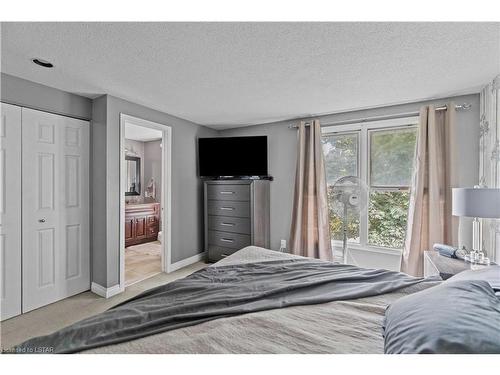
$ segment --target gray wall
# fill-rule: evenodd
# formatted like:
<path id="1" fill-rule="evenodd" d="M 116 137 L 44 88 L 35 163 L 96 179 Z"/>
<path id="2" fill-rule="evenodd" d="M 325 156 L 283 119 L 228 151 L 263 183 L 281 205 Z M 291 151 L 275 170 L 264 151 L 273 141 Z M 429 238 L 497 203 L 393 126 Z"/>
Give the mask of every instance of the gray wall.
<path id="1" fill-rule="evenodd" d="M 218 132 L 191 122 L 110 96 L 104 95 L 93 100 L 2 73 L 1 78 L 1 101 L 53 113 L 91 120 L 90 134 L 91 140 L 90 180 L 91 188 L 91 243 L 92 281 L 108 288 L 118 283 L 119 275 L 119 130 L 119 115 L 123 113 L 171 126 L 173 134 L 172 165 L 172 243 L 172 263 L 187 258 L 203 251 L 203 234 L 202 221 L 203 213 L 201 181 L 197 178 L 196 151 L 197 136 L 215 136 Z"/>
<path id="2" fill-rule="evenodd" d="M 156 184 L 156 201 L 162 203 L 161 198 L 161 182 L 162 155 L 161 140 L 154 141 L 144 142 L 144 170 L 143 174 L 144 178 L 144 191 L 152 178 L 153 178 Z"/>
<path id="3" fill-rule="evenodd" d="M 92 118 L 92 100 L 84 97 L 66 92 L 17 77 L 1 73 L 1 101 L 8 103 L 28 107 L 54 113 L 88 120 Z"/>
<path id="4" fill-rule="evenodd" d="M 289 124 L 299 122 L 298 120 L 280 122 L 219 131 L 219 136 L 267 135 L 269 146 L 269 170 L 274 179 L 271 183 L 271 248 L 279 249 L 281 239 L 289 240 L 293 195 L 293 188 L 295 172 L 297 131 L 288 128 Z M 457 105 L 466 102 L 471 103 L 473 107 L 470 111 L 457 112 L 456 125 L 459 139 L 460 161 L 458 181 L 461 187 L 470 187 L 478 183 L 479 150 L 479 95 L 475 94 L 425 102 L 408 104 L 328 115 L 318 117 L 323 125 L 333 122 L 376 116 L 417 111 L 421 105 L 429 103 L 440 105 L 453 100 Z M 472 227 L 469 219 L 461 219 L 460 228 L 460 244 L 470 247 Z"/>
<path id="5" fill-rule="evenodd" d="M 91 207 L 92 281 L 106 287 L 118 284 L 119 269 L 119 115 L 123 113 L 171 126 L 173 132 L 172 157 L 172 263 L 200 253 L 203 249 L 202 206 L 202 183 L 197 177 L 196 137 L 243 135 L 269 135 L 269 160 L 270 174 L 276 178 L 271 184 L 271 247 L 278 250 L 280 238 L 288 240 L 291 218 L 296 155 L 296 131 L 286 128 L 293 121 L 287 121 L 216 132 L 203 126 L 117 98 L 105 95 L 93 100 L 1 73 L 1 100 L 5 102 L 79 118 L 91 119 Z M 474 106 L 470 111 L 457 113 L 457 123 L 461 161 L 459 176 L 460 186 L 472 186 L 477 183 L 479 148 L 479 94 L 452 98 L 456 103 L 469 102 Z M 319 117 L 322 123 L 417 110 L 424 102 Z M 461 220 L 461 244 L 470 245 L 471 239 L 470 220 Z M 449 101 L 444 99 L 432 101 L 438 105 Z"/>
<path id="6" fill-rule="evenodd" d="M 140 182 L 141 196 L 126 196 L 124 201 L 129 202 L 140 201 L 144 198 L 145 180 L 144 169 L 145 171 L 145 158 L 144 154 L 145 148 L 145 142 L 127 139 L 125 139 L 125 145 L 126 149 L 130 151 L 129 155 L 136 156 L 140 158 Z"/>
<path id="7" fill-rule="evenodd" d="M 130 151 L 130 155 L 139 157 L 141 166 L 141 196 L 126 196 L 125 199 L 126 203 L 133 202 L 142 202 L 144 199 L 147 186 L 151 178 L 154 178 L 157 190 L 156 201 L 161 203 L 161 179 L 162 157 L 161 140 L 151 141 L 138 141 L 129 139 L 125 139 L 125 148 Z"/>
<path id="8" fill-rule="evenodd" d="M 172 229 L 172 262 L 176 262 L 195 255 L 203 251 L 203 225 L 202 183 L 197 176 L 197 137 L 216 136 L 216 131 L 164 113 L 114 97 L 107 95 L 94 101 L 94 106 L 99 106 L 105 99 L 106 107 L 106 138 L 105 142 L 106 166 L 106 183 L 94 184 L 97 193 L 106 195 L 105 236 L 100 235 L 92 240 L 95 245 L 93 250 L 94 254 L 105 252 L 105 257 L 102 253 L 99 257 L 107 259 L 105 263 L 94 264 L 93 274 L 95 280 L 106 280 L 99 283 L 103 286 L 108 287 L 116 285 L 119 281 L 119 241 L 120 237 L 119 206 L 120 202 L 119 187 L 120 176 L 119 169 L 120 153 L 119 149 L 120 133 L 120 113 L 167 125 L 172 127 Z M 98 219 L 94 214 L 94 219 Z"/>
<path id="9" fill-rule="evenodd" d="M 90 173 L 91 183 L 91 209 L 90 213 L 91 221 L 91 258 L 92 262 L 91 277 L 92 281 L 104 286 L 107 284 L 106 273 L 104 268 L 107 263 L 107 253 L 104 249 L 107 241 L 106 221 L 107 215 L 106 207 L 107 197 L 105 188 L 107 181 L 106 154 L 107 132 L 106 133 L 107 110 L 106 96 L 101 96 L 93 101 L 92 121 L 90 130 L 91 144 Z"/>

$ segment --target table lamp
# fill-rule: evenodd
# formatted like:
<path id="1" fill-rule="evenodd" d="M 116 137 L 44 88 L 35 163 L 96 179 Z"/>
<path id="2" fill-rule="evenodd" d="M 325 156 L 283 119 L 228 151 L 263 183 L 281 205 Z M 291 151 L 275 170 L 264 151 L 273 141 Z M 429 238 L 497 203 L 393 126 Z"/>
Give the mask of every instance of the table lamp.
<path id="1" fill-rule="evenodd" d="M 483 251 L 482 230 L 482 223 L 481 218 L 500 218 L 500 189 L 486 188 L 481 188 L 477 186 L 473 188 L 452 188 L 452 214 L 455 216 L 473 217 L 473 241 L 472 250 L 465 258 L 465 260 L 473 263 L 489 265 L 490 261 L 485 255 Z"/>

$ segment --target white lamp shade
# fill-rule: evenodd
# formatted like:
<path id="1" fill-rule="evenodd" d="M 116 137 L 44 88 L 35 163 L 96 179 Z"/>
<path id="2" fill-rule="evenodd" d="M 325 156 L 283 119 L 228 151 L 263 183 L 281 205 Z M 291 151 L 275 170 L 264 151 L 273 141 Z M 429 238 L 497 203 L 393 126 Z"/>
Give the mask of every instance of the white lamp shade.
<path id="1" fill-rule="evenodd" d="M 482 188 L 452 188 L 452 214 L 455 216 L 462 216 L 484 218 L 500 218 L 500 189 Z"/>

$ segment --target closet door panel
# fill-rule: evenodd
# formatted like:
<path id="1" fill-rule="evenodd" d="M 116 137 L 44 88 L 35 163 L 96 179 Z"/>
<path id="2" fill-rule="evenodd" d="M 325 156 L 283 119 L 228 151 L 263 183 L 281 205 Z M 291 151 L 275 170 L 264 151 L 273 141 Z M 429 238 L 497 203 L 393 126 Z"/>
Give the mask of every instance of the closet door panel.
<path id="1" fill-rule="evenodd" d="M 89 270 L 89 126 L 87 122 L 23 108 L 22 112 L 23 172 L 23 304 L 23 313 L 89 289 L 90 283 Z"/>
<path id="2" fill-rule="evenodd" d="M 89 209 L 90 205 L 89 194 L 89 122 L 64 118 L 64 127 L 61 131 L 64 137 L 64 157 L 63 170 L 64 180 L 62 186 L 63 211 L 66 218 L 62 232 L 65 249 L 63 253 L 64 262 L 63 266 L 65 279 L 64 284 L 71 295 L 90 289 L 90 276 Z"/>
<path id="3" fill-rule="evenodd" d="M 21 313 L 21 108 L 16 106 L 2 103 L 0 115 L 0 235 L 0 291 L 1 321 Z"/>

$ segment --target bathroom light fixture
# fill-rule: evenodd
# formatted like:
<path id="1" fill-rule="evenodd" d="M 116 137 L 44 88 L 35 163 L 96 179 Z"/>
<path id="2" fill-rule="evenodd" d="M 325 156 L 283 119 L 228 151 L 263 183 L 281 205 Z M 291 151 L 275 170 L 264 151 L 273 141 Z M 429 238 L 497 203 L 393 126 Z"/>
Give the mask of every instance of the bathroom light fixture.
<path id="1" fill-rule="evenodd" d="M 54 65 L 48 61 L 38 58 L 34 58 L 33 57 L 32 62 L 40 66 L 47 68 L 53 68 Z"/>

